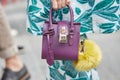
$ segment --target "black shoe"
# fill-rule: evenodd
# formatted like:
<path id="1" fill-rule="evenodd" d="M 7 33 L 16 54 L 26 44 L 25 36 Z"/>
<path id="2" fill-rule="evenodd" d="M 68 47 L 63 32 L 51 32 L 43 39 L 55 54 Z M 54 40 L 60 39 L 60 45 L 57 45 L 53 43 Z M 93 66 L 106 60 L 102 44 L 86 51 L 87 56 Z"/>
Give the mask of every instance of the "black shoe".
<path id="1" fill-rule="evenodd" d="M 18 46 L 18 50 L 23 50 L 24 48 L 24 46 L 20 45 L 22 46 L 18 45 L 17 48 Z"/>
<path id="2" fill-rule="evenodd" d="M 10 69 L 7 68 L 5 69 L 1 80 L 29 80 L 30 79 L 30 75 L 26 67 L 25 66 L 18 72 L 14 72 Z"/>

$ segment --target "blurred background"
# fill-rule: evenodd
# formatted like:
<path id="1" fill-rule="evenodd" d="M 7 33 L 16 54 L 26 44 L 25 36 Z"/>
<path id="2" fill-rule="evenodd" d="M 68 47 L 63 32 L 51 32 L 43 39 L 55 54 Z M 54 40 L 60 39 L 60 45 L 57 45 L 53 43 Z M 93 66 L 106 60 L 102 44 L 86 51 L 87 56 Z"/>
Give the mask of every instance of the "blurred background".
<path id="1" fill-rule="evenodd" d="M 17 45 L 23 45 L 24 47 L 24 49 L 20 51 L 20 56 L 25 64 L 26 64 L 32 76 L 31 80 L 46 80 L 45 78 L 46 74 L 47 66 L 45 66 L 46 64 L 45 60 L 41 60 L 41 36 L 34 36 L 26 32 L 26 4 L 27 0 L 19 0 L 19 1 L 15 3 L 9 2 L 4 8 L 11 26 L 13 35 L 17 35 L 13 37 L 15 37 L 15 42 L 16 40 Z M 89 39 L 95 40 L 101 48 L 103 52 L 103 59 L 101 64 L 98 68 L 98 71 L 100 76 L 100 80 L 120 80 L 120 46 L 120 31 L 117 32 L 112 34 L 102 35 L 104 34 L 90 34 L 88 35 Z M 0 61 L 0 77 L 2 74 L 2 72 L 4 68 L 4 62 L 1 58 Z"/>

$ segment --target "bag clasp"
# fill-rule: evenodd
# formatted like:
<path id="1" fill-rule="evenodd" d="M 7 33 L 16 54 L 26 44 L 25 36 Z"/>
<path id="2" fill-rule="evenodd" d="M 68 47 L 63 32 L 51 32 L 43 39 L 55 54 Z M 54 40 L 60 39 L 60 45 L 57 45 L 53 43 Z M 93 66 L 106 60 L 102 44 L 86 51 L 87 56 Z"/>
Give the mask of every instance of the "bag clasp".
<path id="1" fill-rule="evenodd" d="M 60 29 L 59 34 L 59 43 L 68 43 L 68 29 L 64 26 L 63 25 Z"/>

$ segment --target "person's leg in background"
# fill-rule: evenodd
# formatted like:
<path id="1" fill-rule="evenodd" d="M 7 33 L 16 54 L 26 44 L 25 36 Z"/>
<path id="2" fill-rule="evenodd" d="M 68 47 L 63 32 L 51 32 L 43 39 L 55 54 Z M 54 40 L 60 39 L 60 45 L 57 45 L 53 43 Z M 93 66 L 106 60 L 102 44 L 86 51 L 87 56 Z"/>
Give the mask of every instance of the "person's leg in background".
<path id="1" fill-rule="evenodd" d="M 6 65 L 5 71 L 4 71 L 3 75 L 2 80 L 21 80 L 22 77 L 22 80 L 28 80 L 28 79 L 30 76 L 26 68 L 23 64 L 18 55 L 18 51 L 17 47 L 14 42 L 13 38 L 10 32 L 10 28 L 9 23 L 8 23 L 4 12 L 0 3 L 0 58 L 1 58 L 5 59 Z"/>

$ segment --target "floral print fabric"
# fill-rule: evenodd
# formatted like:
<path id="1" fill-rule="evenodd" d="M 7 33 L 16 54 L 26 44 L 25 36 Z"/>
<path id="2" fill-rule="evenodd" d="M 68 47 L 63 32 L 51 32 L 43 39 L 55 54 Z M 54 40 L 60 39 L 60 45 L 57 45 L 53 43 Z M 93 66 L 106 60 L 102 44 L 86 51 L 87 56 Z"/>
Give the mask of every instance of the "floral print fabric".
<path id="1" fill-rule="evenodd" d="M 96 70 L 97 69 L 93 69 L 89 71 L 76 71 L 73 65 L 73 61 L 55 61 L 53 66 L 49 67 L 49 71 L 50 75 L 49 73 L 48 76 L 47 80 L 99 80 L 98 74 Z"/>
<path id="2" fill-rule="evenodd" d="M 80 22 L 81 24 L 81 28 L 80 33 L 90 33 L 88 32 L 97 33 L 111 33 L 115 32 L 120 29 L 120 0 L 71 0 L 71 5 L 74 11 L 74 21 L 76 22 Z M 27 30 L 31 33 L 35 35 L 41 35 L 42 33 L 42 32 L 44 21 L 48 20 L 49 15 L 49 11 L 51 7 L 51 0 L 28 0 L 28 9 L 27 7 L 28 21 Z M 69 10 L 66 6 L 66 8 L 60 9 L 56 11 L 53 11 L 53 19 L 54 21 L 65 20 L 69 20 L 70 17 Z"/>
<path id="3" fill-rule="evenodd" d="M 115 32 L 120 29 L 120 0 L 71 0 L 71 4 L 70 4 L 73 9 L 74 13 L 74 22 L 80 22 L 81 24 L 80 34 L 93 33 L 100 33 L 107 34 Z M 27 31 L 33 34 L 34 35 L 42 35 L 43 27 L 44 22 L 49 20 L 49 13 L 52 3 L 51 5 L 51 0 L 28 0 L 27 13 L 28 17 L 27 24 Z M 99 80 L 99 78 L 96 69 L 93 69 L 89 71 L 84 72 L 78 71 L 75 70 L 72 64 L 72 61 L 55 61 L 54 65 L 50 67 L 49 68 L 49 73 L 47 78 L 45 79 L 48 80 Z M 66 20 L 70 20 L 70 16 L 68 7 L 65 7 L 65 8 L 57 10 L 58 11 L 53 11 L 53 20 L 55 21 Z"/>

